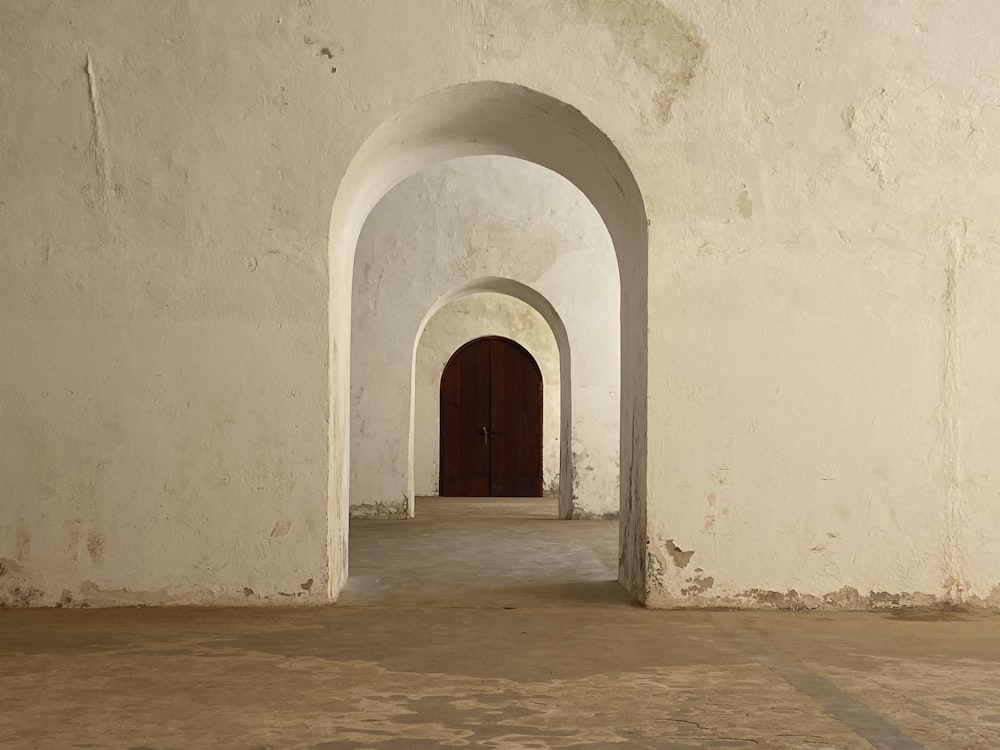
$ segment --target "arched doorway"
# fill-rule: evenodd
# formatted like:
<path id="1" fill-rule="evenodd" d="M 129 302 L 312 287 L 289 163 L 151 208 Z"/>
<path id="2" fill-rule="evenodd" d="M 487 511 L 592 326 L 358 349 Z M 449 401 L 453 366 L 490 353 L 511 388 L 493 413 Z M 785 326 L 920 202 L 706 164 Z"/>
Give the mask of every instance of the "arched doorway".
<path id="1" fill-rule="evenodd" d="M 500 81 L 479 81 L 452 86 L 419 99 L 381 123 L 361 145 L 341 179 L 330 217 L 329 314 L 330 345 L 329 354 L 329 594 L 335 599 L 347 576 L 350 458 L 351 311 L 355 253 L 360 232 L 372 208 L 396 183 L 429 165 L 458 157 L 490 154 L 527 160 L 557 173 L 576 186 L 598 211 L 611 237 L 619 267 L 621 290 L 620 499 L 619 580 L 641 602 L 647 594 L 646 468 L 648 325 L 648 225 L 641 191 L 629 167 L 611 139 L 579 110 L 540 92 Z"/>
<path id="2" fill-rule="evenodd" d="M 527 350 L 512 340 L 501 337 L 483 337 L 463 345 L 450 359 L 442 375 L 440 393 L 440 495 L 450 497 L 540 497 L 542 493 L 542 377 L 539 367 Z"/>

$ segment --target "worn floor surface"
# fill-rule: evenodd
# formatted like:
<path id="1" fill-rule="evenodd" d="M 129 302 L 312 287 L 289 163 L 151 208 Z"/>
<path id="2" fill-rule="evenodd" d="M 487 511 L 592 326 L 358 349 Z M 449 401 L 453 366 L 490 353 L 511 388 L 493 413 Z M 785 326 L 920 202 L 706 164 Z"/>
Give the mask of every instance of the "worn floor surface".
<path id="1" fill-rule="evenodd" d="M 942 611 L 896 613 L 656 612 L 634 607 L 613 581 L 617 525 L 611 522 L 556 522 L 553 507 L 522 501 L 453 501 L 421 500 L 413 521 L 366 521 L 352 524 L 352 580 L 339 605 L 325 608 L 218 609 L 0 610 L 0 748 L 385 748 L 487 747 L 492 748 L 1000 748 L 1000 617 L 985 613 Z"/>

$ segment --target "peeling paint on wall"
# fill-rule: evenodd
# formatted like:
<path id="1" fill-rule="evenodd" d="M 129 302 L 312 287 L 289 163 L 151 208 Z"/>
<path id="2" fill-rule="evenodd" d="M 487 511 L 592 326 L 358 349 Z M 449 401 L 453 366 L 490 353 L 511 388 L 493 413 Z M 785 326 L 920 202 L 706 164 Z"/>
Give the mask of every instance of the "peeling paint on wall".
<path id="1" fill-rule="evenodd" d="M 404 500 L 391 502 L 377 501 L 352 504 L 350 508 L 350 518 L 355 519 L 404 519 L 409 517 L 408 501 Z"/>
<path id="2" fill-rule="evenodd" d="M 681 593 L 689 596 L 702 594 L 711 589 L 714 585 L 714 578 L 710 576 L 696 576 L 688 580 L 688 585 L 681 589 Z"/>
<path id="3" fill-rule="evenodd" d="M 792 610 L 837 610 L 876 611 L 947 606 L 936 595 L 917 592 L 899 592 L 873 591 L 862 595 L 856 588 L 848 586 L 822 595 L 803 593 L 795 590 L 779 591 L 754 588 L 730 594 L 719 592 L 715 577 L 709 576 L 695 576 L 688 579 L 675 596 L 661 591 L 654 603 L 657 607 L 706 609 L 719 608 Z"/>
<path id="4" fill-rule="evenodd" d="M 842 120 L 845 131 L 856 147 L 858 154 L 881 188 L 886 189 L 895 187 L 899 182 L 891 176 L 892 140 L 890 121 L 895 98 L 884 88 L 879 88 L 856 103 L 845 108 L 842 113 Z"/>
<path id="5" fill-rule="evenodd" d="M 694 551 L 686 551 L 682 550 L 674 543 L 672 539 L 667 539 L 663 544 L 666 552 L 671 558 L 675 566 L 679 568 L 683 568 L 687 566 L 694 554 Z"/>
<path id="6" fill-rule="evenodd" d="M 10 606 L 21 607 L 34 605 L 42 598 L 43 592 L 31 584 L 24 568 L 16 559 L 2 558 L 0 562 L 0 606 Z"/>

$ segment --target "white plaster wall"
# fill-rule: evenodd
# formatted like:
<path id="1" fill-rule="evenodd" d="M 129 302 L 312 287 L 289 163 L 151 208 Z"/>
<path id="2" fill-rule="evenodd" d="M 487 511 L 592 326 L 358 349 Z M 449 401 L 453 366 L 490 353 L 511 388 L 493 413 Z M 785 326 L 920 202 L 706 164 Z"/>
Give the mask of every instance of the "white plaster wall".
<path id="1" fill-rule="evenodd" d="M 513 81 L 572 104 L 612 139 L 634 172 L 650 223 L 648 371 L 625 375 L 649 380 L 647 469 L 648 601 L 653 605 L 846 606 L 939 599 L 998 603 L 1000 522 L 998 350 L 1000 102 L 1000 6 L 990 0 L 733 4 L 684 0 L 501 2 L 354 0 L 326 3 L 233 0 L 196 4 L 7 0 L 0 9 L 0 517 L 0 600 L 8 604 L 327 601 L 347 573 L 339 470 L 342 384 L 327 365 L 342 358 L 348 338 L 327 313 L 347 296 L 328 285 L 330 209 L 352 157 L 373 130 L 421 97 L 465 81 Z"/>
<path id="2" fill-rule="evenodd" d="M 567 330 L 571 354 L 573 482 L 573 514 L 584 517 L 617 513 L 619 500 L 618 469 L 620 352 L 619 291 L 614 254 L 606 228 L 597 213 L 578 189 L 556 174 L 524 161 L 503 157 L 472 157 L 452 160 L 423 171 L 399 184 L 373 209 L 359 241 L 355 268 L 352 349 L 352 414 L 351 481 L 352 515 L 400 517 L 410 510 L 408 441 L 412 352 L 421 320 L 435 302 L 466 282 L 487 276 L 513 279 L 536 289 L 555 307 Z"/>
<path id="3" fill-rule="evenodd" d="M 440 383 L 445 366 L 457 349 L 467 342 L 485 336 L 501 336 L 520 343 L 534 358 L 541 372 L 543 385 L 542 464 L 542 484 L 545 495 L 558 495 L 560 450 L 560 366 L 558 346 L 552 331 L 539 313 L 526 303 L 509 296 L 492 293 L 480 293 L 462 297 L 447 304 L 430 318 L 419 339 L 416 354 L 415 389 L 415 428 L 414 451 L 415 495 L 437 495 L 439 491 L 440 466 Z"/>
<path id="4" fill-rule="evenodd" d="M 769 4 L 748 15 L 712 4 L 686 4 L 692 22 L 706 34 L 707 52 L 689 96 L 676 104 L 666 140 L 639 167 L 646 194 L 670 195 L 671 213 L 652 227 L 650 372 L 665 385 L 650 392 L 649 522 L 652 604 L 729 603 L 750 606 L 856 606 L 997 597 L 998 557 L 985 551 L 1000 532 L 997 425 L 997 291 L 1000 83 L 990 63 L 1000 52 L 998 7 L 981 1 L 951 5 L 917 2 L 900 4 Z M 669 169 L 671 186 L 648 175 Z"/>

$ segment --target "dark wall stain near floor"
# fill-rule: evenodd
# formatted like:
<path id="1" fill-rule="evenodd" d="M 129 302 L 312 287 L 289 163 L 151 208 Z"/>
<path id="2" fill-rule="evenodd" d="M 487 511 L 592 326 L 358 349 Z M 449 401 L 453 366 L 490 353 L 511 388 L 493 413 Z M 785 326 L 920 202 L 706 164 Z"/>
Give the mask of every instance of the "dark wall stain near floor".
<path id="1" fill-rule="evenodd" d="M 17 532 L 15 538 L 15 553 L 18 558 L 23 560 L 29 557 L 31 548 L 31 538 L 30 534 L 25 527 L 22 519 L 19 523 L 20 528 Z"/>
<path id="2" fill-rule="evenodd" d="M 0 558 L 0 607 L 26 607 L 34 605 L 44 596 L 44 592 L 33 585 L 25 574 L 22 565 L 18 560 L 7 558 Z"/>
<path id="3" fill-rule="evenodd" d="M 105 543 L 103 535 L 99 531 L 93 530 L 88 534 L 87 543 L 87 548 L 91 561 L 96 564 L 101 562 L 103 558 Z"/>
<path id="4" fill-rule="evenodd" d="M 616 511 L 612 511 L 601 513 L 596 513 L 575 508 L 574 507 L 572 515 L 572 520 L 595 520 L 608 521 L 617 520 L 620 514 Z"/>

